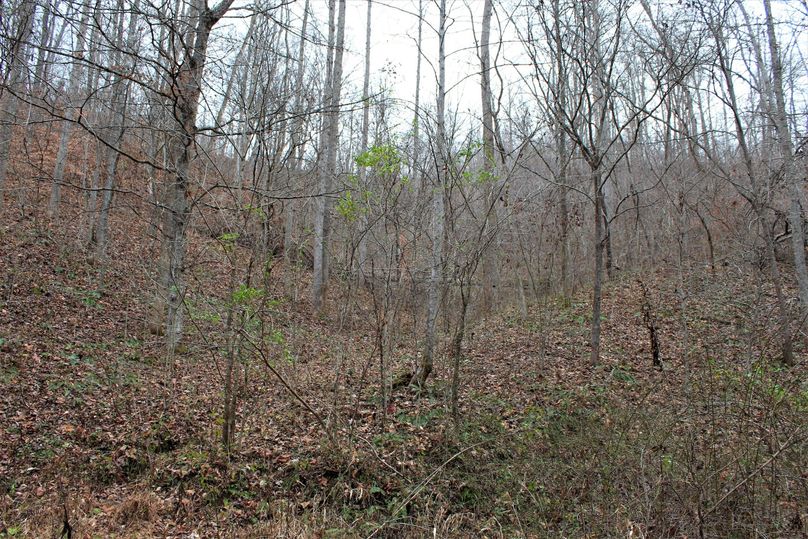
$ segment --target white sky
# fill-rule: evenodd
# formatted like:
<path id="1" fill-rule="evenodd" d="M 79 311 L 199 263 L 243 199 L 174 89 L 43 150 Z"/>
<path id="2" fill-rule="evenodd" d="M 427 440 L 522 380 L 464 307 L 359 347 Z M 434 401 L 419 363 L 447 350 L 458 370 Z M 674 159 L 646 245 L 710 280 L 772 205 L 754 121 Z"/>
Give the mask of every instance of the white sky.
<path id="1" fill-rule="evenodd" d="M 374 0 L 372 11 L 371 64 L 371 91 L 378 90 L 382 82 L 392 89 L 393 97 L 413 103 L 416 87 L 418 7 L 418 0 Z M 474 34 L 472 30 L 472 15 L 479 32 L 483 1 L 479 0 L 448 0 L 447 7 L 451 22 L 446 37 L 447 71 L 447 106 L 449 110 L 457 107 L 461 113 L 471 110 L 476 117 L 480 107 L 479 64 L 474 47 Z M 346 0 L 346 51 L 344 62 L 346 89 L 361 92 L 364 63 L 365 33 L 367 0 Z M 421 105 L 428 107 L 434 104 L 435 98 L 438 41 L 437 36 L 438 10 L 435 0 L 423 0 L 424 18 L 422 41 L 422 49 L 425 55 L 421 69 Z M 311 0 L 320 20 L 327 21 L 327 0 Z M 492 41 L 499 39 L 496 29 L 492 29 Z"/>
<path id="2" fill-rule="evenodd" d="M 399 122 L 398 131 L 407 129 L 411 120 L 416 84 L 418 10 L 419 0 L 373 0 L 371 51 L 371 92 L 377 92 L 383 84 L 389 89 L 391 97 L 399 101 L 399 110 L 395 117 Z M 475 48 L 475 34 L 478 38 L 484 0 L 447 0 L 449 22 L 446 43 L 447 65 L 447 112 L 457 110 L 470 128 L 480 115 L 479 62 Z M 344 57 L 344 71 L 343 102 L 360 99 L 364 69 L 365 35 L 367 0 L 346 0 L 346 49 Z M 496 0 L 491 35 L 491 59 L 498 64 L 507 84 L 520 93 L 523 89 L 515 67 L 504 67 L 509 64 L 525 62 L 525 54 L 505 11 L 521 4 L 534 4 L 539 0 Z M 421 107 L 427 109 L 434 107 L 436 79 L 438 0 L 422 0 L 424 15 L 422 49 L 424 56 L 421 74 Z M 800 16 L 801 0 L 773 0 L 776 17 L 790 24 L 781 26 L 781 47 L 788 48 L 796 39 L 808 59 L 805 33 L 795 38 L 794 28 L 805 30 L 805 13 Z M 310 0 L 314 20 L 310 17 L 308 34 L 312 35 L 314 27 L 323 34 L 327 33 L 328 0 Z M 762 0 L 745 0 L 744 5 L 754 19 L 761 18 L 763 13 Z M 677 0 L 651 0 L 652 6 L 667 5 L 677 9 Z M 299 17 L 302 13 L 304 0 L 296 0 L 290 9 Z M 501 49 L 495 44 L 501 40 L 505 41 Z M 299 29 L 299 18 L 291 24 Z M 808 73 L 807 69 L 801 75 L 804 79 Z M 495 93 L 497 79 L 494 75 Z"/>
<path id="3" fill-rule="evenodd" d="M 378 90 L 382 82 L 391 88 L 393 97 L 411 104 L 414 100 L 416 80 L 418 10 L 419 0 L 373 0 L 372 15 L 371 62 L 371 92 Z M 447 66 L 447 110 L 457 109 L 461 115 L 466 114 L 468 120 L 479 117 L 480 103 L 479 76 L 480 67 L 475 48 L 475 34 L 479 37 L 483 5 L 483 0 L 447 0 L 447 9 L 450 22 L 446 40 Z M 345 87 L 344 98 L 357 97 L 361 89 L 364 66 L 365 33 L 367 0 L 346 0 L 346 49 L 344 61 Z M 527 2 L 516 0 L 495 1 L 495 15 L 492 21 L 491 40 L 492 63 L 497 52 L 496 43 L 504 36 L 504 44 L 497 60 L 507 84 L 519 85 L 515 68 L 502 66 L 525 61 L 524 48 L 516 40 L 516 35 L 505 10 Z M 438 8 L 438 0 L 422 0 L 424 15 L 422 49 L 425 55 L 421 73 L 421 107 L 430 107 L 435 103 Z M 799 0 L 773 0 L 773 7 L 776 17 L 804 28 L 805 17 L 794 17 L 801 7 Z M 327 0 L 310 0 L 312 9 L 322 32 L 327 32 Z M 744 5 L 753 18 L 763 17 L 763 0 L 745 0 Z M 784 29 L 781 40 L 781 47 L 786 48 L 794 38 L 793 29 Z M 652 0 L 651 5 L 664 4 L 676 6 L 676 0 Z M 298 0 L 295 9 L 302 12 L 303 0 Z M 802 49 L 806 49 L 804 35 L 799 38 Z M 496 85 L 496 76 L 491 79 Z"/>

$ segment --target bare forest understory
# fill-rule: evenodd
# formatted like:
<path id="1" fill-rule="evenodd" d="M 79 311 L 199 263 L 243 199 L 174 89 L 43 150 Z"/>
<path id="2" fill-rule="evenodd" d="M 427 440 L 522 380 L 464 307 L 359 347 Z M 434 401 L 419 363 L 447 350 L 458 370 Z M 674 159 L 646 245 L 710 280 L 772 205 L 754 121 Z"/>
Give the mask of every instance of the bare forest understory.
<path id="1" fill-rule="evenodd" d="M 149 330 L 149 289 L 153 289 L 158 246 L 124 193 L 113 216 L 110 256 L 101 281 L 98 267 L 76 244 L 80 215 L 70 215 L 53 225 L 44 214 L 45 196 L 31 183 L 26 201 L 5 204 L 0 222 L 0 418 L 0 537 L 80 537 L 805 537 L 808 532 L 808 393 L 803 330 L 795 342 L 797 366 L 782 367 L 778 339 L 771 324 L 776 300 L 763 271 L 741 258 L 727 258 L 714 274 L 700 263 L 684 269 L 682 294 L 675 269 L 618 273 L 604 288 L 602 360 L 594 367 L 589 360 L 590 290 L 566 300 L 550 295 L 532 302 L 526 317 L 510 310 L 472 321 L 463 344 L 458 418 L 450 415 L 448 339 L 440 339 L 432 382 L 422 391 L 403 384 L 381 401 L 373 304 L 368 291 L 334 277 L 323 312 L 314 315 L 307 294 L 311 272 L 304 266 L 272 262 L 260 319 L 270 327 L 271 355 L 246 361 L 238 383 L 237 429 L 229 455 L 221 450 L 223 364 L 216 350 L 223 346 L 222 307 L 229 294 L 226 260 L 219 241 L 191 231 L 189 319 L 185 337 L 171 362 L 166 362 L 163 338 Z M 399 374 L 411 371 L 420 349 L 411 339 L 415 317 L 403 311 L 385 385 L 390 389 Z M 656 322 L 662 367 L 655 367 L 647 327 L 648 315 Z M 796 296 L 795 285 L 788 276 L 787 297 Z"/>
<path id="2" fill-rule="evenodd" d="M 162 0 L 9 0 L 0 3 L 0 538 L 455 538 L 808 539 L 808 38 L 808 0 Z"/>

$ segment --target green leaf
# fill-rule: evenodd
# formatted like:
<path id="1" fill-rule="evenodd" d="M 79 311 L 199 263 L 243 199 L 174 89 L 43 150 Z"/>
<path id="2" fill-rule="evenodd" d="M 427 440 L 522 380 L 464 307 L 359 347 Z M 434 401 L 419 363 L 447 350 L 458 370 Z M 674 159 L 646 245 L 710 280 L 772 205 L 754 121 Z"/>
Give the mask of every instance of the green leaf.
<path id="1" fill-rule="evenodd" d="M 390 143 L 385 145 L 377 145 L 358 155 L 355 159 L 356 164 L 361 167 L 372 168 L 379 174 L 391 176 L 397 175 L 400 171 L 402 160 L 397 148 Z"/>
<path id="2" fill-rule="evenodd" d="M 226 243 L 232 243 L 236 241 L 240 236 L 240 234 L 235 232 L 225 233 L 221 234 L 218 238 L 221 242 Z"/>
<path id="3" fill-rule="evenodd" d="M 672 472 L 673 468 L 673 459 L 672 455 L 666 455 L 662 455 L 661 462 L 662 471 L 668 474 Z"/>
<path id="4" fill-rule="evenodd" d="M 352 191 L 346 191 L 339 200 L 336 206 L 338 212 L 347 222 L 354 222 L 358 217 L 361 212 L 361 209 L 359 205 L 353 197 Z"/>
<path id="5" fill-rule="evenodd" d="M 263 290 L 255 288 L 242 284 L 233 292 L 232 297 L 233 302 L 238 305 L 245 305 L 253 302 L 263 297 Z"/>

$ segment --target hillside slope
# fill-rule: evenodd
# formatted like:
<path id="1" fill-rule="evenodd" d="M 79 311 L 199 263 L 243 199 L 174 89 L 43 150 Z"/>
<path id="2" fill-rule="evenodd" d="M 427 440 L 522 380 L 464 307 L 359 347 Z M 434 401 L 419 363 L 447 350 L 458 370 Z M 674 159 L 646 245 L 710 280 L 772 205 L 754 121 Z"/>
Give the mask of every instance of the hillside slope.
<path id="1" fill-rule="evenodd" d="M 71 240 L 76 229 L 6 212 L 3 216 L 0 303 L 0 417 L 4 418 L 0 440 L 0 537 L 54 537 L 69 524 L 75 537 L 472 537 L 696 537 L 805 536 L 808 531 L 808 380 L 802 348 L 798 367 L 780 368 L 769 322 L 772 292 L 745 272 L 728 268 L 715 277 L 694 269 L 686 274 L 685 314 L 671 274 L 644 275 L 658 329 L 664 368 L 654 368 L 642 313 L 643 297 L 637 277 L 622 275 L 606 287 L 602 364 L 588 364 L 588 312 L 586 292 L 567 303 L 550 297 L 532 306 L 526 319 L 509 311 L 474 323 L 464 349 L 461 377 L 461 417 L 456 421 L 448 414 L 449 362 L 441 358 L 427 391 L 398 388 L 381 414 L 373 318 L 366 296 L 337 290 L 323 316 L 314 316 L 305 299 L 295 301 L 286 295 L 287 270 L 280 261 L 272 269 L 270 325 L 277 336 L 277 354 L 266 362 L 250 358 L 240 396 L 236 444 L 230 456 L 220 451 L 222 372 L 217 302 L 226 297 L 225 268 L 212 258 L 196 277 L 187 339 L 181 354 L 169 366 L 163 358 L 160 338 L 147 330 L 152 257 L 156 255 L 145 234 L 118 235 L 104 279 Z M 402 338 L 390 363 L 390 377 L 412 367 L 417 345 Z M 211 238 L 192 237 L 196 250 L 214 249 Z M 298 286 L 304 299 L 306 275 Z"/>

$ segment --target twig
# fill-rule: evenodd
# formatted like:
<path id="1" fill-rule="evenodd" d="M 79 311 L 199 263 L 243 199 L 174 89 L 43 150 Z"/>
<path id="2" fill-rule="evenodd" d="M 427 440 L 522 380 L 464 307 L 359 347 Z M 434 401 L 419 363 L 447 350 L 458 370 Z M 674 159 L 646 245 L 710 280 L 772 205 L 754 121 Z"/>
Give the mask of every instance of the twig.
<path id="1" fill-rule="evenodd" d="M 802 427 L 796 430 L 783 445 L 764 462 L 746 477 L 739 482 L 722 496 L 710 509 L 703 513 L 703 517 L 705 517 L 713 512 L 731 495 L 738 489 L 754 477 L 779 456 L 779 454 L 792 445 L 798 440 L 797 435 L 801 432 Z"/>
<path id="2" fill-rule="evenodd" d="M 370 539 L 373 537 L 387 525 L 395 521 L 395 516 L 427 486 L 441 470 L 451 462 L 464 453 L 470 450 L 490 442 L 497 438 L 490 438 L 467 447 L 457 452 L 432 471 L 413 491 L 392 513 L 394 518 L 389 519 L 381 523 L 371 534 L 366 537 Z"/>
<path id="3" fill-rule="evenodd" d="M 323 428 L 325 433 L 332 442 L 336 442 L 335 438 L 321 415 L 293 388 L 279 371 L 273 366 L 264 353 L 250 338 L 245 332 L 241 331 L 242 336 L 245 340 L 258 354 L 261 358 L 264 364 L 281 383 L 292 395 L 297 400 L 314 416 Z"/>

